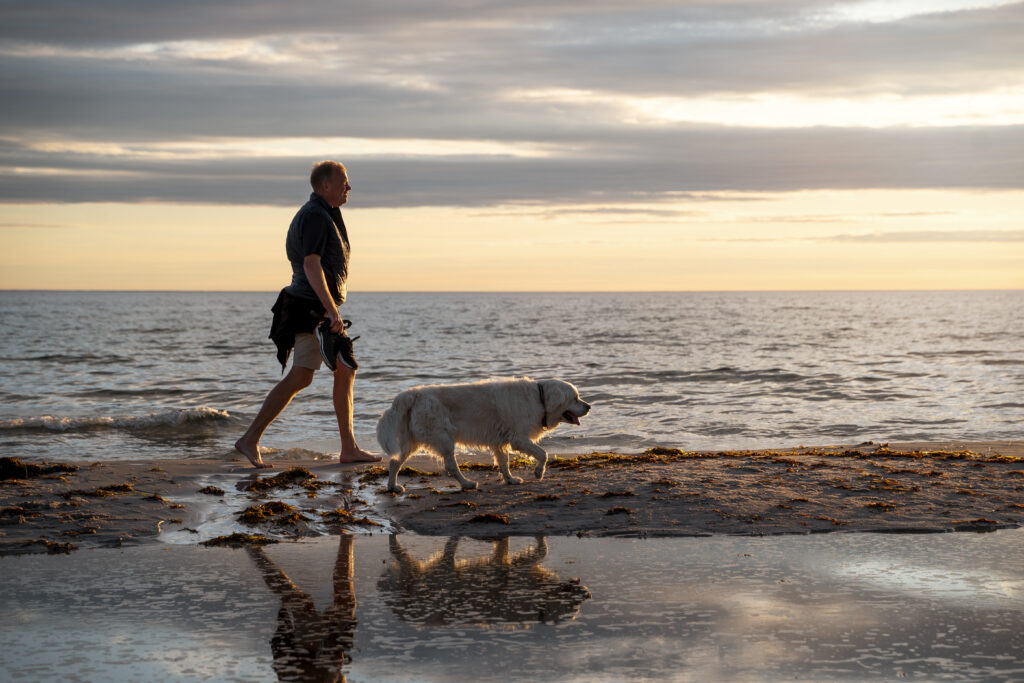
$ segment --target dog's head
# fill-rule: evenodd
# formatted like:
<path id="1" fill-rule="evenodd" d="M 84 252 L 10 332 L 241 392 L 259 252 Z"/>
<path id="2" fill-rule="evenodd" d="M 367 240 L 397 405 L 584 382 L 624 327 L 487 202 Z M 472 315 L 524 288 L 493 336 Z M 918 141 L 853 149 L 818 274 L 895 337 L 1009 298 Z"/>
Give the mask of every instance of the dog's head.
<path id="1" fill-rule="evenodd" d="M 539 383 L 543 386 L 547 426 L 552 429 L 561 422 L 579 425 L 581 417 L 585 416 L 590 410 L 591 406 L 581 399 L 575 386 L 562 380 L 544 380 Z"/>

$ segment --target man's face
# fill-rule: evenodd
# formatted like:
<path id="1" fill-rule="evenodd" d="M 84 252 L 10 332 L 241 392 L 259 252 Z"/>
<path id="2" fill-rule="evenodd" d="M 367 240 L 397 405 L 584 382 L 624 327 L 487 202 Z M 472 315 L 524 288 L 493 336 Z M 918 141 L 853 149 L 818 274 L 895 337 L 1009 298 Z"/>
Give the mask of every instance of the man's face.
<path id="1" fill-rule="evenodd" d="M 333 174 L 322 184 L 322 195 L 331 207 L 339 207 L 347 202 L 347 197 L 351 187 L 348 179 L 347 174 L 336 168 Z"/>

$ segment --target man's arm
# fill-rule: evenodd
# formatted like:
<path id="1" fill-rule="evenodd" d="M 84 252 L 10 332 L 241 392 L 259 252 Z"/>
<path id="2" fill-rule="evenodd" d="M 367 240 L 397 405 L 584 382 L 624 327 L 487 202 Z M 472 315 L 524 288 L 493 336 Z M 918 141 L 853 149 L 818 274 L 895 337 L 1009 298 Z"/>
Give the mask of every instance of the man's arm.
<path id="1" fill-rule="evenodd" d="M 311 254 L 304 257 L 303 262 L 303 267 L 306 277 L 321 303 L 324 307 L 331 324 L 330 328 L 332 332 L 342 332 L 342 322 L 336 305 L 330 294 L 321 263 L 321 257 L 317 254 Z"/>

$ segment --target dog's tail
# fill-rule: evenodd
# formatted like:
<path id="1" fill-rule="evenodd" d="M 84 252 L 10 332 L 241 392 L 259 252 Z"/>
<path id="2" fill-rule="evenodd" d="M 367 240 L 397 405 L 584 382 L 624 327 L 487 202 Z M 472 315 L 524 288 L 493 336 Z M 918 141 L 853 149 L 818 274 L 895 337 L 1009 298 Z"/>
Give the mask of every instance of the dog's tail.
<path id="1" fill-rule="evenodd" d="M 384 411 L 377 424 L 376 431 L 377 439 L 380 445 L 387 454 L 393 456 L 398 455 L 402 452 L 403 444 L 409 443 L 408 426 L 408 416 L 415 400 L 415 395 L 410 392 L 401 392 L 394 400 L 390 408 Z"/>

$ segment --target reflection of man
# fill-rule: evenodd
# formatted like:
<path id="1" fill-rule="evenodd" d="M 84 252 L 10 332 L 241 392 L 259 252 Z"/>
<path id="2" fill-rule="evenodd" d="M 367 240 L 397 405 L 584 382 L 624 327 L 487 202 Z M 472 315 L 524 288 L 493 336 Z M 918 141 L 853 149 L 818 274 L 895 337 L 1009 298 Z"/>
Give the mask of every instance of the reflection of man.
<path id="1" fill-rule="evenodd" d="M 277 629 L 271 640 L 275 671 L 280 681 L 344 681 L 341 671 L 343 665 L 352 660 L 346 654 L 352 647 L 356 624 L 356 600 L 354 590 L 353 537 L 349 534 L 340 535 L 340 543 L 334 571 L 333 604 L 320 613 L 316 608 L 313 598 L 296 586 L 286 574 L 279 569 L 260 547 L 249 547 L 248 552 L 260 570 L 267 585 L 281 600 Z"/>
<path id="2" fill-rule="evenodd" d="M 310 180 L 314 192 L 292 220 L 286 240 L 286 250 L 293 272 L 291 284 L 282 290 L 274 307 L 274 322 L 271 335 L 278 349 L 278 358 L 284 368 L 294 348 L 292 369 L 269 393 L 251 425 L 234 446 L 257 468 L 271 467 L 261 459 L 259 442 L 265 430 L 299 392 L 310 385 L 323 357 L 334 374 L 333 400 L 341 439 L 340 462 L 376 462 L 382 459 L 359 448 L 353 432 L 353 385 L 357 366 L 338 309 L 345 301 L 349 256 L 349 239 L 340 211 L 351 189 L 345 166 L 335 161 L 323 161 L 314 165 Z M 322 319 L 321 340 L 313 333 Z"/>

